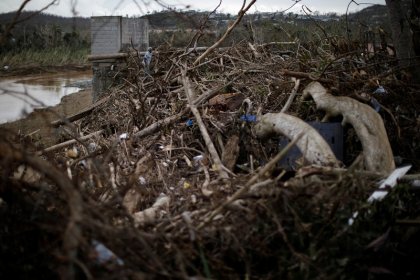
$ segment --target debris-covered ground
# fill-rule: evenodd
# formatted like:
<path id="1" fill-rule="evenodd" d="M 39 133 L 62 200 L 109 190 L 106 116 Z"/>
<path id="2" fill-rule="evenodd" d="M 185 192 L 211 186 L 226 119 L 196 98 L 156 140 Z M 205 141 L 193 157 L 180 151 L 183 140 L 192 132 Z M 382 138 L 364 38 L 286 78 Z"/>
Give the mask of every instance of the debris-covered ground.
<path id="1" fill-rule="evenodd" d="M 181 278 L 188 279 L 419 279 L 419 197 L 418 180 L 420 145 L 419 88 L 405 81 L 404 72 L 398 71 L 393 58 L 382 53 L 363 55 L 363 48 L 344 52 L 321 40 L 310 45 L 267 44 L 258 46 L 244 43 L 229 48 L 217 49 L 200 59 L 201 52 L 176 50 L 160 47 L 153 58 L 153 76 L 146 76 L 136 56 L 127 58 L 128 71 L 122 83 L 111 88 L 91 113 L 74 123 L 69 130 L 74 143 L 36 151 L 32 145 L 9 133 L 1 133 L 0 152 L 2 178 L 0 186 L 0 275 L 16 278 L 137 279 Z M 333 95 L 350 97 L 379 111 L 385 125 L 397 167 L 411 164 L 412 168 L 383 200 L 367 201 L 388 173 L 365 170 L 363 157 L 359 157 L 364 147 L 352 126 L 345 126 L 344 162 L 333 166 L 314 166 L 299 158 L 292 169 L 284 169 L 278 165 L 282 152 L 277 135 L 267 139 L 257 137 L 255 127 L 262 115 L 281 111 L 305 121 L 321 120 L 324 114 L 311 99 L 303 99 L 301 92 L 313 80 L 319 81 Z M 332 121 L 342 121 L 338 116 Z"/>

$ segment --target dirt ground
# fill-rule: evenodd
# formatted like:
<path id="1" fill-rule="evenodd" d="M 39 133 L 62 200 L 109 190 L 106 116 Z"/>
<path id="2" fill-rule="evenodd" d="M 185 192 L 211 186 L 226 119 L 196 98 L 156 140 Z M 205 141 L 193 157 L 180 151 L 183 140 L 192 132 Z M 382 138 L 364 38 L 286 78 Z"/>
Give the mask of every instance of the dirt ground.
<path id="1" fill-rule="evenodd" d="M 24 137 L 29 137 L 33 140 L 35 144 L 47 147 L 56 143 L 59 139 L 58 131 L 49 125 L 53 121 L 77 113 L 92 104 L 92 92 L 91 87 L 63 97 L 57 106 L 39 109 L 36 109 L 25 118 L 12 122 L 4 124 L 0 126 L 4 128 L 9 129 Z"/>

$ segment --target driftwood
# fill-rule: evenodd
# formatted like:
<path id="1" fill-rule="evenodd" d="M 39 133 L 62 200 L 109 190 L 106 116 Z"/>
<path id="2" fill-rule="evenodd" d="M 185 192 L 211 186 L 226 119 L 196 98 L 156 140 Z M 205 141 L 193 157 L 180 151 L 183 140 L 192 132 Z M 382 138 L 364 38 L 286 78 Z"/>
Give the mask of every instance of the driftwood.
<path id="1" fill-rule="evenodd" d="M 61 119 L 51 122 L 51 125 L 54 127 L 65 124 L 69 122 L 73 122 L 82 118 L 88 115 L 98 106 L 102 104 L 108 100 L 109 98 L 107 97 L 96 102 L 92 105 L 81 111 L 77 113 L 62 119 Z"/>
<path id="2" fill-rule="evenodd" d="M 251 0 L 249 4 L 245 7 L 246 1 L 244 1 L 240 11 L 239 12 L 237 17 L 231 26 L 228 27 L 228 28 L 219 40 L 216 42 L 210 47 L 194 61 L 193 65 L 198 65 L 202 59 L 203 59 L 210 54 L 209 53 L 218 47 L 227 37 L 234 29 L 240 22 L 242 18 L 245 14 L 252 6 L 256 1 L 257 0 Z"/>
<path id="3" fill-rule="evenodd" d="M 348 97 L 334 96 L 328 93 L 326 89 L 318 82 L 312 82 L 303 91 L 304 98 L 311 96 L 314 100 L 318 109 L 326 112 L 324 120 L 334 116 L 343 115 L 342 124 L 351 124 L 360 140 L 363 148 L 363 154 L 365 166 L 367 170 L 388 173 L 395 169 L 395 165 L 392 151 L 385 128 L 383 121 L 379 114 L 373 110 L 370 106 L 366 105 Z"/>
<path id="4" fill-rule="evenodd" d="M 87 135 L 86 135 L 76 139 L 72 139 L 58 144 L 50 147 L 38 152 L 37 155 L 41 155 L 48 152 L 54 151 L 58 149 L 63 148 L 81 141 L 83 141 L 99 135 L 104 132 L 104 130 L 100 130 Z"/>
<path id="5" fill-rule="evenodd" d="M 247 193 L 250 189 L 257 181 L 265 176 L 268 172 L 272 170 L 275 165 L 282 159 L 297 142 L 301 139 L 302 135 L 296 135 L 296 137 L 282 150 L 276 155 L 264 166 L 255 174 L 251 178 L 242 188 L 237 191 L 223 202 L 216 208 L 205 217 L 203 222 L 198 226 L 198 229 L 202 228 L 220 213 L 229 205 L 239 198 L 243 195 Z"/>
<path id="6" fill-rule="evenodd" d="M 136 55 L 143 56 L 146 52 L 147 51 L 143 51 L 135 52 L 137 51 L 134 51 L 130 52 L 122 52 L 118 53 L 102 54 L 88 55 L 87 60 L 88 58 L 88 61 L 111 60 L 116 59 L 125 59 L 131 56 L 138 56 Z M 190 53 L 194 52 L 198 53 L 200 52 L 204 52 L 209 48 L 207 47 L 196 47 L 194 48 L 189 48 L 186 50 L 181 48 L 173 51 L 169 51 L 172 53 L 181 53 L 186 52 L 187 54 Z M 221 51 L 223 50 L 227 50 L 229 48 L 224 47 L 220 48 L 216 48 Z M 163 52 L 155 51 L 154 50 L 154 54 L 158 54 Z"/>
<path id="7" fill-rule="evenodd" d="M 83 201 L 80 192 L 74 187 L 72 182 L 68 177 L 64 176 L 62 172 L 48 162 L 38 157 L 30 155 L 26 152 L 15 149 L 12 145 L 8 145 L 0 142 L 0 161 L 7 160 L 17 161 L 26 165 L 55 183 L 66 196 L 69 210 L 67 226 L 64 232 L 62 245 L 66 262 L 68 263 L 67 270 L 68 275 L 73 275 L 74 271 L 74 266 L 77 261 L 78 248 L 82 237 L 82 232 L 80 227 L 80 223 L 83 218 Z"/>
<path id="8" fill-rule="evenodd" d="M 281 113 L 285 113 L 290 107 L 296 95 L 300 84 L 300 80 L 293 77 L 292 80 L 294 81 L 295 85 L 293 89 L 292 90 L 291 94 L 288 99 L 284 107 L 282 108 Z"/>
<path id="9" fill-rule="evenodd" d="M 317 77 L 314 76 L 310 73 L 301 72 L 293 71 L 287 69 L 283 69 L 281 72 L 281 74 L 285 76 L 289 76 L 297 78 L 309 79 L 313 81 L 317 81 L 327 83 L 332 83 L 333 81 L 329 79 Z"/>
<path id="10" fill-rule="evenodd" d="M 215 148 L 210 136 L 198 110 L 191 97 L 194 96 L 193 90 L 190 83 L 185 71 L 182 74 L 183 83 L 188 100 L 190 109 L 194 116 L 196 120 L 207 147 L 209 153 L 212 158 L 214 164 L 214 168 L 219 174 L 220 178 L 227 178 L 229 177 L 226 171 L 224 170 L 222 162 Z"/>
<path id="11" fill-rule="evenodd" d="M 186 109 L 175 115 L 172 115 L 162 120 L 160 120 L 137 132 L 133 136 L 138 139 L 149 135 L 155 132 L 163 126 L 171 124 L 177 121 L 185 114 L 190 110 Z M 200 95 L 192 101 L 194 106 L 199 106 L 211 98 L 215 96 L 225 87 L 231 84 L 236 81 L 237 77 L 227 83 L 217 87 L 213 89 L 211 89 Z"/>
<path id="12" fill-rule="evenodd" d="M 261 118 L 255 127 L 256 135 L 262 138 L 275 134 L 280 134 L 285 136 L 291 140 L 294 140 L 299 135 L 303 136 L 297 141 L 296 145 L 302 153 L 305 160 L 311 164 L 314 164 L 324 166 L 338 166 L 339 164 L 334 154 L 328 144 L 316 130 L 307 123 L 296 117 L 283 113 L 268 113 L 261 117 Z"/>

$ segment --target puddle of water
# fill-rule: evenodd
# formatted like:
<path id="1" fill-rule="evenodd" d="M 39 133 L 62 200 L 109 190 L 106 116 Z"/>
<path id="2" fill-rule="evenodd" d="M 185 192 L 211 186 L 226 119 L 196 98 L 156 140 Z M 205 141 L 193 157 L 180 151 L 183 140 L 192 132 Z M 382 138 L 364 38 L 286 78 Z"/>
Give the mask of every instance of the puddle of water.
<path id="1" fill-rule="evenodd" d="M 93 78 L 90 70 L 85 72 L 74 72 L 59 74 L 45 74 L 30 76 L 26 76 L 22 78 L 17 78 L 0 80 L 0 123 L 10 122 L 24 117 L 36 108 L 40 108 L 58 105 L 62 97 L 78 91 L 89 81 Z"/>

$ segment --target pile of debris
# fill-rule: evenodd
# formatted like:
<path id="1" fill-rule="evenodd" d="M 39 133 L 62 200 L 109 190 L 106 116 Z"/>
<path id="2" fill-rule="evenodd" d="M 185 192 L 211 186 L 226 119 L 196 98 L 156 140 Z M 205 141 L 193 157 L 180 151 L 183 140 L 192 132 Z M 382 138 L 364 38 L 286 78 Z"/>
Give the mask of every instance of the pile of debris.
<path id="1" fill-rule="evenodd" d="M 420 274 L 415 261 L 418 257 L 419 223 L 418 175 L 405 175 L 411 167 L 396 168 L 392 151 L 397 152 L 403 164 L 411 163 L 413 171 L 419 171 L 419 115 L 411 104 L 420 101 L 416 89 L 396 79 L 392 58 L 366 56 L 357 52 L 349 54 L 336 53 L 327 42 L 305 46 L 299 44 L 287 49 L 281 44 L 254 45 L 247 43 L 200 53 L 193 49 L 182 51 L 161 47 L 153 59 L 153 75 L 145 74 L 136 54 L 127 58 L 129 73 L 123 83 L 115 86 L 80 120 L 62 121 L 71 139 L 35 153 L 31 148 L 11 141 L 11 135 L 1 133 L 0 150 L 2 181 L 0 188 L 0 214 L 2 218 L 0 276 L 4 271 L 25 277 L 55 278 L 146 279 L 167 277 L 191 279 L 213 278 L 217 279 L 330 278 L 348 279 L 374 277 L 417 278 Z M 345 157 L 339 161 L 327 142 L 307 121 L 338 120 L 345 126 Z M 295 144 L 303 155 L 287 168 L 278 164 Z M 285 147 L 279 145 L 279 134 L 291 140 Z M 380 187 L 378 181 L 388 178 Z"/>

